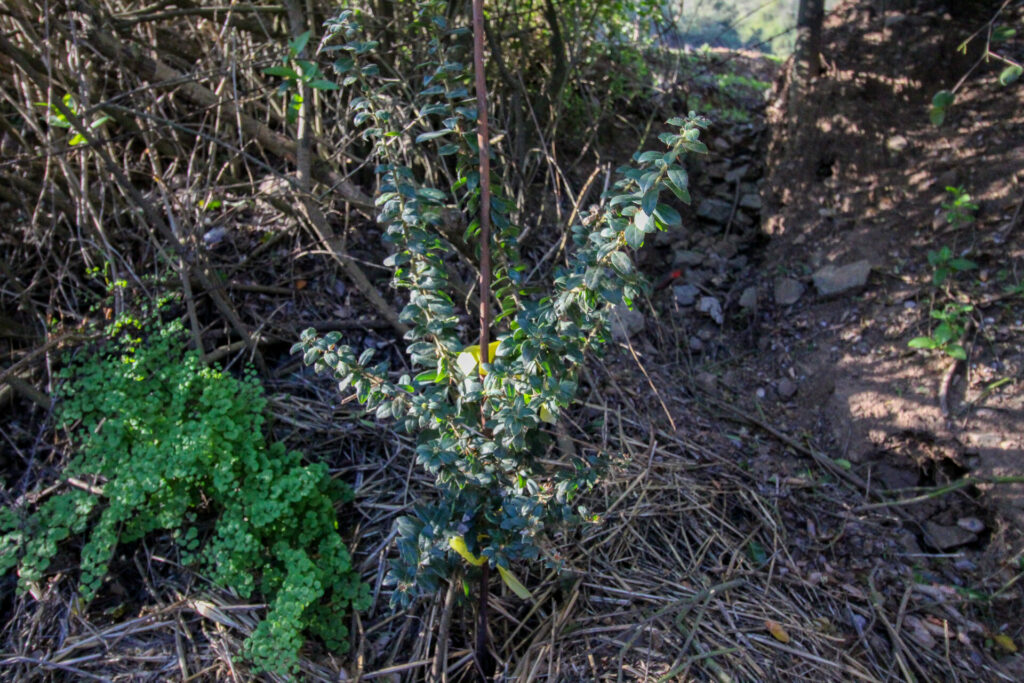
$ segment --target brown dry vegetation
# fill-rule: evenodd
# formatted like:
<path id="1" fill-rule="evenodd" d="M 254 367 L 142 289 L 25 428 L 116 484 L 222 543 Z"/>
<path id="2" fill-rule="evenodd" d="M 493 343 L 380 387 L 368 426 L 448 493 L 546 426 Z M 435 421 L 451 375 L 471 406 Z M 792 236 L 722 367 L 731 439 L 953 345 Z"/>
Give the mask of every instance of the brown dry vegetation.
<path id="1" fill-rule="evenodd" d="M 1022 90 L 995 90 L 987 73 L 967 85 L 953 138 L 930 127 L 923 109 L 933 89 L 956 80 L 960 63 L 932 70 L 987 12 L 950 18 L 924 7 L 905 15 L 851 2 L 826 27 L 827 73 L 809 95 L 820 116 L 808 138 L 788 135 L 784 110 L 766 124 L 759 98 L 730 102 L 751 112 L 750 122 L 717 122 L 709 136 L 714 155 L 694 171 L 696 201 L 683 230 L 662 237 L 644 258 L 652 280 L 673 268 L 684 251 L 701 294 L 718 299 L 727 317 L 714 324 L 665 289 L 643 307 L 645 333 L 624 336 L 617 352 L 585 372 L 584 396 L 563 421 L 575 449 L 625 457 L 587 502 L 600 520 L 550 542 L 564 569 L 516 568 L 536 599 L 525 603 L 494 580 L 491 641 L 505 681 L 705 680 L 760 681 L 1021 680 L 1021 538 L 1006 512 L 964 477 L 982 456 L 963 434 L 996 433 L 995 448 L 1020 470 L 1021 299 L 993 299 L 984 314 L 1006 333 L 978 350 L 999 360 L 1012 384 L 991 396 L 966 377 L 952 388 L 954 406 L 987 407 L 988 427 L 950 432 L 945 415 L 915 431 L 878 419 L 865 426 L 853 403 L 835 403 L 868 380 L 905 401 L 919 384 L 943 379 L 946 366 L 904 352 L 922 318 L 900 322 L 908 299 L 926 304 L 925 252 L 938 238 L 964 240 L 987 269 L 1021 271 Z M 16 0 L 0 10 L 0 426 L 3 505 L 24 505 L 50 493 L 71 446 L 52 424 L 52 395 L 61 353 L 89 339 L 89 325 L 132 309 L 133 298 L 179 290 L 193 343 L 212 362 L 255 363 L 271 396 L 275 433 L 355 487 L 357 500 L 340 515 L 357 566 L 374 593 L 372 608 L 351 618 L 352 652 L 339 658 L 311 642 L 303 653 L 303 679 L 315 680 L 472 680 L 473 606 L 455 589 L 392 613 L 383 584 L 396 517 L 433 490 L 404 437 L 365 418 L 326 381 L 302 370 L 287 351 L 304 327 L 343 330 L 351 344 L 376 347 L 400 364 L 399 296 L 389 288 L 378 227 L 372 222 L 372 172 L 346 123 L 345 97 L 318 93 L 309 141 L 297 142 L 263 68 L 276 62 L 291 32 L 282 6 L 252 3 L 226 11 L 198 3 L 38 2 Z M 15 596 L 12 576 L 1 583 L 0 677 L 9 680 L 250 680 L 239 646 L 263 612 L 181 570 L 166 538 L 125 546 L 99 599 L 84 607 L 75 602 L 74 552 L 63 554 L 39 596 Z M 573 78 L 582 99 L 600 105 L 586 125 L 532 119 L 511 91 L 495 96 L 499 150 L 523 163 L 504 171 L 516 197 L 529 257 L 541 265 L 561 257 L 562 230 L 598 196 L 605 174 L 695 96 L 712 97 L 707 73 L 774 74 L 768 62 L 730 53 L 687 66 L 668 58 L 627 102 L 601 80 L 604 66 Z M 775 277 L 854 258 L 874 258 L 872 279 L 862 295 L 781 306 L 772 299 Z M 931 233 L 939 181 L 950 173 L 986 203 L 972 237 Z M 82 122 L 111 117 L 84 145 L 68 146 L 69 131 L 47 125 L 41 102 L 55 102 L 76 93 Z M 967 545 L 938 549 L 926 524 L 954 525 L 966 517 L 981 517 L 986 529 Z M 937 413 L 937 390 L 896 410 L 901 419 Z M 696 210 L 706 198 L 725 202 L 727 220 L 716 222 Z M 908 138 L 911 151 L 895 159 L 884 144 L 895 133 Z M 764 209 L 740 206 L 746 182 L 764 199 Z M 334 7 L 311 2 L 308 26 L 317 27 Z M 990 491 L 1013 511 L 1020 492 L 997 486 Z M 862 430 L 854 458 L 842 430 Z M 749 286 L 760 296 L 753 310 L 738 303 Z M 129 283 L 102 304 L 108 280 Z M 889 352 L 883 359 L 859 353 L 860 344 Z M 794 381 L 796 397 L 781 395 L 780 380 Z M 900 62 L 916 65 L 904 77 L 891 73 Z M 869 359 L 885 376 L 867 376 Z M 923 504 L 892 504 L 918 495 Z"/>

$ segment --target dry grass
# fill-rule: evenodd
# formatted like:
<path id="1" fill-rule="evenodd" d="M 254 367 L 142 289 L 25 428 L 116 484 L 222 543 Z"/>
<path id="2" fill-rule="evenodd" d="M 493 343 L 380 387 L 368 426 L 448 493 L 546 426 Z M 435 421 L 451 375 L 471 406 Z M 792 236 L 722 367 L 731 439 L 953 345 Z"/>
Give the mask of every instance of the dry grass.
<path id="1" fill-rule="evenodd" d="M 180 289 L 195 345 L 211 359 L 261 364 L 280 438 L 327 462 L 358 491 L 355 503 L 343 511 L 356 564 L 373 590 L 374 606 L 351 619 L 352 650 L 339 658 L 310 645 L 302 664 L 304 680 L 473 680 L 473 614 L 459 586 L 394 614 L 384 585 L 395 519 L 432 491 L 403 437 L 359 417 L 327 381 L 303 373 L 285 351 L 304 326 L 345 329 L 355 341 L 379 343 L 391 354 L 388 315 L 338 283 L 355 268 L 374 286 L 378 241 L 351 184 L 332 184 L 359 168 L 335 122 L 345 116 L 324 101 L 315 129 L 325 131 L 321 203 L 338 237 L 326 245 L 292 201 L 288 148 L 276 148 L 283 112 L 259 75 L 287 38 L 276 5 L 230 16 L 195 9 L 169 15 L 110 2 L 46 6 L 26 1 L 0 12 L 0 143 L 0 205 L 3 215 L 0 303 L 0 410 L 10 410 L 0 428 L 6 506 L 53 482 L 69 447 L 52 429 L 50 396 L 60 352 L 86 337 L 85 327 L 131 308 L 121 290 L 94 310 L 106 287 L 87 270 L 109 264 L 108 280 L 126 280 L 135 293 Z M 662 328 L 642 346 L 621 350 L 586 374 L 589 393 L 564 426 L 576 449 L 610 455 L 618 464 L 585 502 L 600 518 L 584 528 L 550 539 L 549 560 L 561 568 L 516 567 L 536 601 L 525 603 L 492 580 L 491 643 L 504 679 L 522 681 L 714 680 L 735 681 L 1014 680 L 986 639 L 1021 600 L 1014 573 L 994 555 L 985 579 L 972 588 L 995 597 L 979 603 L 941 577 L 916 573 L 929 559 L 912 557 L 899 544 L 903 521 L 886 508 L 855 509 L 873 498 L 809 457 L 801 476 L 761 476 L 764 464 L 796 456 L 793 438 L 699 396 L 684 356 L 685 335 Z M 37 597 L 14 597 L 10 576 L 3 581 L 0 677 L 7 680 L 240 681 L 252 679 L 238 652 L 264 608 L 241 603 L 181 568 L 157 540 L 126 548 L 101 599 L 82 609 L 69 578 L 56 574 Z M 46 126 L 34 102 L 59 99 L 63 91 L 89 97 L 90 112 L 114 115 L 116 135 L 81 148 L 68 148 L 63 131 Z M 180 81 L 111 49 L 108 32 L 146 57 L 160 59 Z M 203 239 L 214 227 L 226 230 L 218 247 Z M 202 207 L 214 198 L 223 202 L 215 213 Z"/>

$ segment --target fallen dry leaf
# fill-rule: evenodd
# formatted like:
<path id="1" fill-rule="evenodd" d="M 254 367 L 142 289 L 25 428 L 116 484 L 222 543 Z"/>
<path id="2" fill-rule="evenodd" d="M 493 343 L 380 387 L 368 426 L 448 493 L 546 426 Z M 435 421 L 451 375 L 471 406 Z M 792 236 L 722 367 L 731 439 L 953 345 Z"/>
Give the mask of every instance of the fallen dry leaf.
<path id="1" fill-rule="evenodd" d="M 790 642 L 791 638 L 785 629 L 778 623 L 771 620 L 765 621 L 765 625 L 768 630 L 775 639 L 785 644 Z"/>

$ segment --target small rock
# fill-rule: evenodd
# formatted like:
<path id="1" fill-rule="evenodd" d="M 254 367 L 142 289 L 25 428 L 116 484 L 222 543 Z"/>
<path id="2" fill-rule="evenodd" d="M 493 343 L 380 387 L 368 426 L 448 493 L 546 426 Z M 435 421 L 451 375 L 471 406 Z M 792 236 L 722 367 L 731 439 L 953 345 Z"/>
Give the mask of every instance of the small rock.
<path id="1" fill-rule="evenodd" d="M 728 172 L 729 168 L 729 164 L 725 162 L 708 165 L 705 169 L 705 171 L 710 178 L 719 180 L 723 179 Z"/>
<path id="2" fill-rule="evenodd" d="M 889 463 L 882 462 L 878 464 L 873 473 L 872 479 L 877 482 L 886 489 L 891 490 L 904 489 L 917 486 L 919 481 L 919 474 L 916 470 L 904 467 L 899 467 Z"/>
<path id="3" fill-rule="evenodd" d="M 774 289 L 774 298 L 777 305 L 784 306 L 792 305 L 797 302 L 805 291 L 805 286 L 800 282 L 791 278 L 782 278 L 776 281 Z"/>
<path id="4" fill-rule="evenodd" d="M 702 351 L 704 346 L 704 342 L 700 338 L 696 336 L 690 336 L 688 344 L 691 351 L 698 352 Z"/>
<path id="5" fill-rule="evenodd" d="M 697 310 L 710 316 L 717 324 L 721 325 L 725 322 L 720 302 L 715 297 L 701 297 L 697 305 Z"/>
<path id="6" fill-rule="evenodd" d="M 723 259 L 727 260 L 735 256 L 738 251 L 736 244 L 731 240 L 727 239 L 723 239 L 716 242 L 712 248 L 712 251 Z"/>
<path id="7" fill-rule="evenodd" d="M 981 533 L 985 528 L 985 524 L 979 519 L 975 517 L 965 517 L 957 520 L 957 526 L 972 533 Z"/>
<path id="8" fill-rule="evenodd" d="M 698 338 L 699 338 L 705 342 L 709 342 L 716 337 L 716 330 L 711 326 L 702 326 L 697 333 Z"/>
<path id="9" fill-rule="evenodd" d="M 904 616 L 903 625 L 904 630 L 909 634 L 910 638 L 920 646 L 928 650 L 932 650 L 937 646 L 937 642 L 919 618 L 909 614 Z"/>
<path id="10" fill-rule="evenodd" d="M 685 284 L 687 285 L 677 285 L 673 287 L 673 292 L 676 302 L 681 306 L 691 306 L 695 303 L 700 291 L 695 285 Z"/>
<path id="11" fill-rule="evenodd" d="M 747 214 L 741 210 L 737 210 L 734 215 L 733 219 L 734 223 L 742 227 L 748 227 L 754 225 L 754 220 Z"/>
<path id="12" fill-rule="evenodd" d="M 724 153 L 730 151 L 731 145 L 729 141 L 722 137 L 717 137 L 713 139 L 712 144 L 713 148 L 720 152 Z"/>
<path id="13" fill-rule="evenodd" d="M 732 207 L 729 202 L 719 199 L 710 198 L 704 200 L 698 205 L 697 212 L 698 217 L 715 223 L 724 224 L 727 222 L 732 212 Z"/>
<path id="14" fill-rule="evenodd" d="M 959 185 L 959 171 L 956 169 L 952 169 L 940 175 L 936 180 L 933 186 L 934 189 L 945 190 L 946 187 Z"/>
<path id="15" fill-rule="evenodd" d="M 729 201 L 730 205 L 734 196 L 735 188 L 724 182 L 715 186 L 711 194 Z"/>
<path id="16" fill-rule="evenodd" d="M 891 14 L 893 15 L 886 16 L 884 20 L 884 28 L 890 28 L 906 20 L 906 15 L 902 14 Z"/>
<path id="17" fill-rule="evenodd" d="M 203 238 L 204 243 L 209 247 L 213 247 L 222 241 L 228 234 L 228 229 L 224 227 L 215 227 L 204 233 Z"/>
<path id="18" fill-rule="evenodd" d="M 906 150 L 909 144 L 909 142 L 905 136 L 899 135 L 895 135 L 888 138 L 885 143 L 888 150 L 895 153 L 900 153 Z"/>
<path id="19" fill-rule="evenodd" d="M 758 292 L 757 287 L 752 286 L 745 288 L 739 299 L 739 303 L 740 307 L 749 310 L 757 308 L 758 300 Z"/>
<path id="20" fill-rule="evenodd" d="M 710 279 L 712 274 L 708 270 L 693 268 L 687 268 L 684 273 L 684 280 L 689 284 L 700 286 L 705 284 Z"/>
<path id="21" fill-rule="evenodd" d="M 741 270 L 748 265 L 748 258 L 744 255 L 739 255 L 734 258 L 728 260 L 727 265 L 731 268 L 735 270 Z"/>
<path id="22" fill-rule="evenodd" d="M 705 259 L 705 255 L 699 252 L 691 250 L 679 250 L 674 252 L 673 257 L 673 267 L 684 266 L 697 266 L 702 264 Z"/>
<path id="23" fill-rule="evenodd" d="M 814 273 L 813 280 L 818 292 L 823 296 L 832 296 L 844 293 L 861 287 L 865 285 L 871 269 L 870 261 L 862 260 L 843 266 L 826 265 Z"/>
<path id="24" fill-rule="evenodd" d="M 645 326 L 645 320 L 643 315 L 638 311 L 629 309 L 622 305 L 616 305 L 611 312 L 610 319 L 612 336 L 614 340 L 623 343 L 627 341 L 631 337 L 643 330 Z"/>
<path id="25" fill-rule="evenodd" d="M 760 211 L 762 207 L 762 201 L 760 195 L 751 193 L 752 194 L 746 194 L 742 196 L 738 205 L 744 208 Z"/>
<path id="26" fill-rule="evenodd" d="M 977 537 L 975 533 L 957 526 L 941 525 L 927 520 L 923 525 L 926 533 L 925 539 L 928 544 L 941 551 L 949 550 L 975 541 Z"/>
<path id="27" fill-rule="evenodd" d="M 696 378 L 696 382 L 698 386 L 708 392 L 712 392 L 716 389 L 717 383 L 717 379 L 714 374 L 705 371 L 698 374 Z"/>
<path id="28" fill-rule="evenodd" d="M 755 396 L 759 399 L 764 399 L 766 395 L 765 389 L 758 387 L 755 392 Z"/>
<path id="29" fill-rule="evenodd" d="M 743 165 L 732 169 L 725 175 L 725 180 L 730 183 L 734 183 L 743 179 L 748 173 L 750 168 L 749 165 Z"/>
<path id="30" fill-rule="evenodd" d="M 776 390 L 781 399 L 787 400 L 793 397 L 796 393 L 798 388 L 795 382 L 787 378 L 782 378 L 777 385 Z"/>

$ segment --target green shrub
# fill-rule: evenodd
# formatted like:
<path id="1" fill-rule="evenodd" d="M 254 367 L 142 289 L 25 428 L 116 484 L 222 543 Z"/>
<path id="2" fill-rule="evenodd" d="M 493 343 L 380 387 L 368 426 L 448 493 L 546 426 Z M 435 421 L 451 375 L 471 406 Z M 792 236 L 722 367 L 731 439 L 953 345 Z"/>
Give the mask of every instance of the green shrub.
<path id="1" fill-rule="evenodd" d="M 416 461 L 433 476 L 440 496 L 398 521 L 398 556 L 388 577 L 401 604 L 420 592 L 434 592 L 464 558 L 473 564 L 485 560 L 507 577 L 511 561 L 539 559 L 544 539 L 552 530 L 587 516 L 576 496 L 598 481 L 605 461 L 596 455 L 554 464 L 543 459 L 550 440 L 540 423 L 553 420 L 577 395 L 578 373 L 587 353 L 600 351 L 609 339 L 608 315 L 611 305 L 629 305 L 641 295 L 642 280 L 630 256 L 654 230 L 680 225 L 680 214 L 663 200 L 667 190 L 688 203 L 688 176 L 680 163 L 687 153 L 706 153 L 698 134 L 706 122 L 697 116 L 670 119 L 661 150 L 636 155 L 633 166 L 622 168 L 604 213 L 572 228 L 574 251 L 569 267 L 557 272 L 550 290 L 540 292 L 524 283 L 516 240 L 520 233 L 496 182 L 491 207 L 497 234 L 493 246 L 498 266 L 493 287 L 502 328 L 485 354 L 459 334 L 455 294 L 448 275 L 456 250 L 438 231 L 452 211 L 475 215 L 483 181 L 477 171 L 476 106 L 469 87 L 471 74 L 453 37 L 466 32 L 466 27 L 449 26 L 443 18 L 445 2 L 420 3 L 422 30 L 432 35 L 414 111 L 396 105 L 397 81 L 379 76 L 373 55 L 377 43 L 365 40 L 359 14 L 348 9 L 328 25 L 335 53 L 343 87 L 356 86 L 353 121 L 374 144 L 379 176 L 378 218 L 395 250 L 384 263 L 394 269 L 394 285 L 409 294 L 400 319 L 410 327 L 407 350 L 415 376 L 392 377 L 386 363 L 372 363 L 372 349 L 359 354 L 340 343 L 341 334 L 305 331 L 293 352 L 303 351 L 305 363 L 330 372 L 380 419 L 391 419 L 417 438 Z M 432 188 L 406 161 L 414 144 L 436 149 L 437 167 L 453 170 L 450 185 Z M 477 222 L 471 222 L 466 236 L 475 237 Z"/>
<path id="2" fill-rule="evenodd" d="M 231 589 L 245 600 L 258 591 L 269 602 L 268 614 L 245 644 L 245 653 L 258 670 L 294 673 L 304 632 L 318 636 L 333 650 L 347 650 L 345 612 L 366 606 L 368 591 L 351 567 L 349 552 L 338 533 L 334 504 L 353 498 L 349 486 L 331 479 L 324 464 L 302 465 L 300 453 L 287 451 L 281 443 L 268 444 L 263 435 L 265 399 L 257 379 L 250 371 L 241 379 L 203 365 L 195 352 L 182 353 L 184 340 L 180 323 L 141 325 L 124 321 L 110 329 L 110 338 L 99 352 L 70 364 L 65 371 L 59 422 L 72 433 L 79 449 L 61 476 L 88 484 L 50 496 L 23 518 L 8 509 L 0 517 L 0 572 L 19 566 L 19 585 L 22 591 L 42 580 L 62 541 L 83 532 L 88 536 L 81 553 L 80 595 L 87 602 L 98 593 L 118 544 L 137 540 L 154 531 L 169 531 L 180 549 L 182 562 L 200 569 L 214 584 Z"/>

